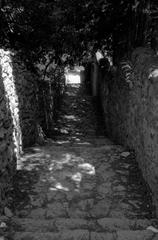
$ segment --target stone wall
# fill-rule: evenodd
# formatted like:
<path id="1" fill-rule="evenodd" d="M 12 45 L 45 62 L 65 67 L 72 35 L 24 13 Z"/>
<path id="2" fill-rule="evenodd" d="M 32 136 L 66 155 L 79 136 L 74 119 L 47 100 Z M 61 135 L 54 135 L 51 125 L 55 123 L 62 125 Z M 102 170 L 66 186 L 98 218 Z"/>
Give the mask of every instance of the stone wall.
<path id="1" fill-rule="evenodd" d="M 56 76 L 53 71 L 49 71 L 49 67 L 45 73 L 45 64 L 44 69 L 45 75 L 48 79 L 44 79 L 43 72 L 32 73 L 26 66 L 21 59 L 20 55 L 17 53 L 1 49 L 0 50 L 0 215 L 3 211 L 3 207 L 7 205 L 7 196 L 10 185 L 18 164 L 20 167 L 20 156 L 23 150 L 23 148 L 31 146 L 36 143 L 44 144 L 46 136 L 44 132 L 49 131 L 53 124 L 53 119 L 55 110 L 58 106 L 60 97 L 63 94 L 64 88 L 63 84 L 65 79 L 60 80 L 64 74 L 60 69 L 56 67 Z"/>
<path id="2" fill-rule="evenodd" d="M 16 114 L 17 104 L 17 98 L 15 95 L 15 89 L 14 82 L 12 74 L 12 69 L 10 64 L 10 60 L 9 53 L 2 50 L 0 50 L 0 204 L 0 214 L 7 203 L 7 195 L 12 177 L 14 175 L 16 167 L 16 163 L 20 150 L 20 142 L 18 142 L 18 138 L 20 138 L 20 131 L 18 131 L 19 124 L 18 113 L 18 109 Z M 15 130 L 15 124 L 18 127 Z"/>
<path id="3" fill-rule="evenodd" d="M 101 80 L 100 94 L 105 118 L 107 133 L 116 141 L 123 144 L 129 148 L 135 150 L 136 156 L 145 178 L 151 187 L 155 204 L 158 212 L 158 57 L 149 49 L 138 48 L 133 53 L 130 60 L 126 59 L 123 60 L 118 68 L 110 72 L 106 72 Z"/>
<path id="4" fill-rule="evenodd" d="M 11 58 L 13 70 L 13 74 L 15 85 L 16 92 L 18 100 L 18 107 L 20 124 L 21 132 L 21 143 L 23 147 L 27 147 L 33 145 L 38 137 L 38 112 L 37 91 L 37 76 L 27 69 L 27 68 L 21 60 L 17 55 L 16 55 Z"/>
<path id="5" fill-rule="evenodd" d="M 34 143 L 35 143 L 37 135 L 37 127 L 36 114 L 37 104 L 35 90 L 35 76 L 30 72 L 27 69 L 20 59 L 17 54 L 1 49 L 0 50 L 0 214 L 2 210 L 7 203 L 7 196 L 11 181 L 14 174 L 16 170 L 17 162 L 20 161 L 20 155 L 22 152 L 23 147 L 29 146 Z"/>

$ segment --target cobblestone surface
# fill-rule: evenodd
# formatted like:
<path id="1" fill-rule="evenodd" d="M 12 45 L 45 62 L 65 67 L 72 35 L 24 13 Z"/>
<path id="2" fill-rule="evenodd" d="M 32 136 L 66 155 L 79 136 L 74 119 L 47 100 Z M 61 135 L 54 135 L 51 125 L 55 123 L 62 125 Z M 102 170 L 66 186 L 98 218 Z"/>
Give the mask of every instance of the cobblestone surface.
<path id="1" fill-rule="evenodd" d="M 10 228 L 9 233 L 10 239 L 19 240 L 86 240 L 154 240 L 158 239 L 158 235 L 150 230 L 146 230 L 148 226 L 157 227 L 157 220 L 154 220 L 154 209 L 151 202 L 151 198 L 149 190 L 142 177 L 132 152 L 129 152 L 121 146 L 114 144 L 104 136 L 103 123 L 101 116 L 94 108 L 95 104 L 91 97 L 86 95 L 83 88 L 78 85 L 68 86 L 65 96 L 65 99 L 55 127 L 54 140 L 50 140 L 45 146 L 36 146 L 27 150 L 18 166 L 18 170 L 11 195 L 11 206 L 14 216 L 9 220 L 10 224 Z"/>

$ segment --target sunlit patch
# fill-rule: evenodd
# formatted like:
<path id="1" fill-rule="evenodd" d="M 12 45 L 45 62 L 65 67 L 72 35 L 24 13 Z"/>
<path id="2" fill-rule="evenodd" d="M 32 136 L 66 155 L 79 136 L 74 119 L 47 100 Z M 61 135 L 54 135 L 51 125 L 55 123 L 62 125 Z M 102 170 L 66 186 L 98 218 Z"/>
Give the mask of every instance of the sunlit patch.
<path id="1" fill-rule="evenodd" d="M 75 156 L 74 154 L 66 153 L 64 154 L 62 154 L 62 159 L 61 157 L 60 163 L 64 164 L 67 163 L 72 163 L 76 162 L 79 163 L 83 163 L 84 161 L 84 159 L 80 157 Z"/>
<path id="2" fill-rule="evenodd" d="M 24 161 L 28 159 L 34 158 L 34 157 L 38 158 L 44 155 L 43 153 L 33 153 L 35 154 L 30 154 L 24 155 L 26 156 L 21 159 Z"/>
<path id="3" fill-rule="evenodd" d="M 37 152 L 40 152 L 42 150 L 40 148 L 34 147 L 33 150 Z"/>
<path id="4" fill-rule="evenodd" d="M 153 69 L 149 75 L 149 79 L 152 81 L 157 81 L 158 79 L 158 69 L 154 69 L 154 71 Z"/>
<path id="5" fill-rule="evenodd" d="M 47 182 L 47 179 L 43 179 L 40 181 L 44 182 Z"/>
<path id="6" fill-rule="evenodd" d="M 50 176 L 49 179 L 51 182 L 55 182 L 57 180 L 53 177 L 55 176 Z"/>
<path id="7" fill-rule="evenodd" d="M 80 169 L 82 169 L 80 170 L 90 175 L 95 175 L 95 167 L 88 163 L 82 163 L 84 164 L 79 164 L 78 167 Z"/>
<path id="8" fill-rule="evenodd" d="M 84 177 L 88 175 L 95 175 L 95 168 L 90 163 L 86 162 L 84 158 L 73 152 L 67 152 L 66 147 L 63 153 L 63 147 L 62 150 L 60 147 L 54 150 L 50 147 L 44 148 L 43 147 L 40 152 L 33 153 L 31 148 L 31 152 L 25 155 L 22 159 L 21 165 L 22 169 L 29 171 L 35 170 L 35 172 L 39 173 L 38 183 L 36 185 L 37 190 L 40 191 L 41 187 L 49 188 L 49 191 L 55 192 L 59 191 L 60 192 L 80 192 L 81 186 L 85 185 L 84 184 Z M 60 150 L 61 149 L 61 153 Z"/>
<path id="9" fill-rule="evenodd" d="M 84 71 L 86 69 L 82 66 L 77 66 L 77 64 L 74 68 L 75 71 L 78 72 Z"/>
<path id="10" fill-rule="evenodd" d="M 158 69 L 156 69 L 152 71 L 149 76 L 149 80 L 151 78 L 158 78 Z"/>
<path id="11" fill-rule="evenodd" d="M 35 167 L 37 165 L 30 164 L 27 166 L 25 166 L 25 170 L 30 171 L 32 171 Z M 20 165 L 19 168 L 18 170 L 19 170 L 22 168 L 22 164 L 20 169 Z"/>
<path id="12" fill-rule="evenodd" d="M 86 146 L 89 145 L 93 145 L 89 142 L 80 142 L 76 144 L 81 145 L 85 146 L 84 145 Z"/>
<path id="13" fill-rule="evenodd" d="M 71 179 L 77 183 L 81 182 L 82 178 L 82 174 L 80 172 L 76 172 L 78 173 L 73 174 L 71 178 Z"/>
<path id="14" fill-rule="evenodd" d="M 76 132 L 76 135 L 80 136 L 84 135 L 82 133 L 78 132 Z"/>
<path id="15" fill-rule="evenodd" d="M 74 140 L 79 142 L 80 141 L 82 140 L 76 137 L 72 137 L 73 140 L 74 138 Z"/>
<path id="16" fill-rule="evenodd" d="M 22 155 L 19 161 L 17 161 L 17 170 L 20 170 L 24 168 L 26 169 L 26 167 L 29 171 L 35 169 L 40 165 L 38 164 L 42 164 L 46 163 L 46 159 L 48 159 L 47 162 L 50 158 L 50 155 L 48 154 L 43 153 L 45 152 L 36 152 L 38 153 L 25 154 L 23 157 Z M 29 168 L 30 165 L 30 170 Z"/>
<path id="17" fill-rule="evenodd" d="M 58 191 L 58 189 L 53 187 L 50 187 L 49 190 L 54 191 Z"/>
<path id="18" fill-rule="evenodd" d="M 69 191 L 69 188 L 65 187 L 60 183 L 57 183 L 55 186 L 56 189 L 65 191 Z"/>
<path id="19" fill-rule="evenodd" d="M 64 118 L 68 120 L 71 120 L 76 121 L 81 120 L 74 115 L 64 115 Z"/>
<path id="20" fill-rule="evenodd" d="M 64 134 L 68 134 L 69 132 L 65 129 L 60 129 L 60 133 Z"/>
<path id="21" fill-rule="evenodd" d="M 70 96 L 76 96 L 76 93 L 70 92 L 66 92 L 65 95 Z"/>
<path id="22" fill-rule="evenodd" d="M 82 173 L 78 172 L 77 172 L 71 176 L 71 178 L 75 183 L 76 187 L 76 191 L 79 191 L 80 187 L 80 184 L 82 180 Z"/>
<path id="23" fill-rule="evenodd" d="M 52 171 L 55 165 L 55 163 L 52 163 L 49 167 L 49 171 Z"/>
<path id="24" fill-rule="evenodd" d="M 64 140 L 66 141 L 56 141 L 56 143 L 60 145 L 65 144 L 67 144 L 71 142 L 68 140 Z"/>

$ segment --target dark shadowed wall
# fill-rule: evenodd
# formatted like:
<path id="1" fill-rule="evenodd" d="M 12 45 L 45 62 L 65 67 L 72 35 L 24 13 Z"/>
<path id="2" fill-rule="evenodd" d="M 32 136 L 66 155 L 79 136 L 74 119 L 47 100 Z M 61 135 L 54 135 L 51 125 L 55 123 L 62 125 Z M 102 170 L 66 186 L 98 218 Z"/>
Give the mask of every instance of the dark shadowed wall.
<path id="1" fill-rule="evenodd" d="M 158 58 L 150 49 L 138 48 L 132 54 L 131 59 L 123 59 L 118 68 L 113 71 L 105 73 L 100 82 L 100 95 L 105 118 L 107 133 L 116 141 L 123 144 L 129 148 L 135 150 L 137 159 L 144 176 L 152 189 L 153 197 L 158 213 Z"/>

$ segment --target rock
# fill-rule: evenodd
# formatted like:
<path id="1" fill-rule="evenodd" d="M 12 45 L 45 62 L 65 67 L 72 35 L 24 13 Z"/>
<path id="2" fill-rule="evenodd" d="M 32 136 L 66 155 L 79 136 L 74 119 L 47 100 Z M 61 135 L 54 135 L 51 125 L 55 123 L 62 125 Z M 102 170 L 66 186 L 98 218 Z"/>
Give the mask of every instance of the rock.
<path id="1" fill-rule="evenodd" d="M 0 228 L 7 228 L 7 226 L 5 222 L 1 222 L 0 224 Z"/>
<path id="2" fill-rule="evenodd" d="M 110 209 L 111 203 L 110 199 L 103 199 L 105 200 L 101 200 L 96 204 L 94 205 L 90 212 L 90 214 L 94 217 L 103 217 L 107 215 Z"/>
<path id="3" fill-rule="evenodd" d="M 55 222 L 55 220 L 36 219 L 28 218 L 13 218 L 12 223 L 16 226 L 16 230 L 18 231 L 39 232 L 52 232 L 56 231 Z"/>
<path id="4" fill-rule="evenodd" d="M 55 233 L 49 232 L 45 233 L 35 232 L 16 232 L 13 234 L 13 238 L 16 240 L 20 240 L 25 239 L 30 240 L 28 239 L 35 240 L 58 240 L 58 239 L 62 240 L 60 233 Z"/>
<path id="5" fill-rule="evenodd" d="M 86 218 L 90 216 L 88 212 L 84 211 L 79 210 L 81 209 L 75 208 L 70 208 L 68 213 L 70 218 Z"/>
<path id="6" fill-rule="evenodd" d="M 79 163 L 78 168 L 81 169 L 82 172 L 90 175 L 95 175 L 95 167 L 88 163 L 82 163 L 84 164 L 80 164 Z"/>
<path id="7" fill-rule="evenodd" d="M 82 185 L 84 190 L 91 191 L 94 189 L 95 185 L 96 184 L 92 182 L 88 183 L 90 182 L 83 182 Z"/>
<path id="8" fill-rule="evenodd" d="M 45 200 L 38 198 L 40 199 L 33 200 L 31 201 L 31 205 L 35 207 L 42 207 L 42 205 L 44 201 Z"/>
<path id="9" fill-rule="evenodd" d="M 40 219 L 38 218 L 42 219 L 45 218 L 46 210 L 43 208 L 39 208 L 32 210 L 30 214 L 30 218 L 31 217 L 35 219 Z"/>
<path id="10" fill-rule="evenodd" d="M 145 230 L 143 229 L 147 229 L 148 225 L 149 227 L 151 223 L 149 219 L 137 219 L 135 222 L 135 228 L 141 230 L 139 229 Z"/>
<path id="11" fill-rule="evenodd" d="M 127 230 L 125 231 L 118 231 L 117 234 L 117 240 L 151 240 L 153 238 L 154 234 L 153 232 L 145 230 L 143 231 L 131 231 Z"/>
<path id="12" fill-rule="evenodd" d="M 129 156 L 130 154 L 130 152 L 123 152 L 119 155 L 122 157 L 126 157 L 125 158 Z"/>
<path id="13" fill-rule="evenodd" d="M 98 196 L 105 197 L 107 195 L 108 195 L 112 193 L 112 183 L 109 181 L 106 182 L 98 186 L 97 189 Z"/>
<path id="14" fill-rule="evenodd" d="M 67 210 L 62 203 L 58 202 L 54 202 L 56 203 L 48 204 L 48 207 L 46 211 L 46 216 L 48 219 L 53 218 L 62 217 L 66 217 L 67 215 Z"/>
<path id="15" fill-rule="evenodd" d="M 107 231 L 115 231 L 119 229 L 126 229 L 130 230 L 131 225 L 131 221 L 129 219 L 123 218 L 102 218 L 97 220 L 98 224 L 102 227 L 102 230 Z"/>
<path id="16" fill-rule="evenodd" d="M 89 237 L 89 231 L 81 229 L 80 230 L 68 231 L 69 230 L 62 232 L 61 237 L 60 239 L 63 240 L 71 240 L 69 239 L 74 240 L 87 240 L 91 239 Z"/>
<path id="17" fill-rule="evenodd" d="M 47 193 L 47 197 L 48 201 L 57 200 L 55 201 L 61 200 L 62 201 L 63 200 L 64 201 L 66 197 L 66 194 L 63 192 L 59 192 L 61 191 L 57 192 L 59 191 L 51 191 Z"/>
<path id="18" fill-rule="evenodd" d="M 123 192 L 123 194 L 126 189 L 126 187 L 120 184 L 118 185 L 113 187 L 113 191 L 116 192 Z"/>
<path id="19" fill-rule="evenodd" d="M 73 173 L 71 179 L 77 183 L 80 183 L 82 179 L 82 174 L 79 172 L 78 172 L 74 174 Z"/>
<path id="20" fill-rule="evenodd" d="M 90 235 L 90 239 L 93 240 L 114 240 L 113 234 L 111 233 L 105 233 L 91 232 Z M 121 239 L 124 240 L 126 239 Z"/>
<path id="21" fill-rule="evenodd" d="M 87 211 L 91 209 L 93 207 L 94 203 L 94 199 L 88 199 L 84 200 L 81 200 L 78 204 L 79 208 L 83 211 Z"/>
<path id="22" fill-rule="evenodd" d="M 68 229 L 72 230 L 79 229 L 88 229 L 88 221 L 84 219 L 76 218 L 60 218 L 55 221 L 56 227 L 59 230 L 57 231 L 61 231 L 65 229 L 69 230 Z"/>

